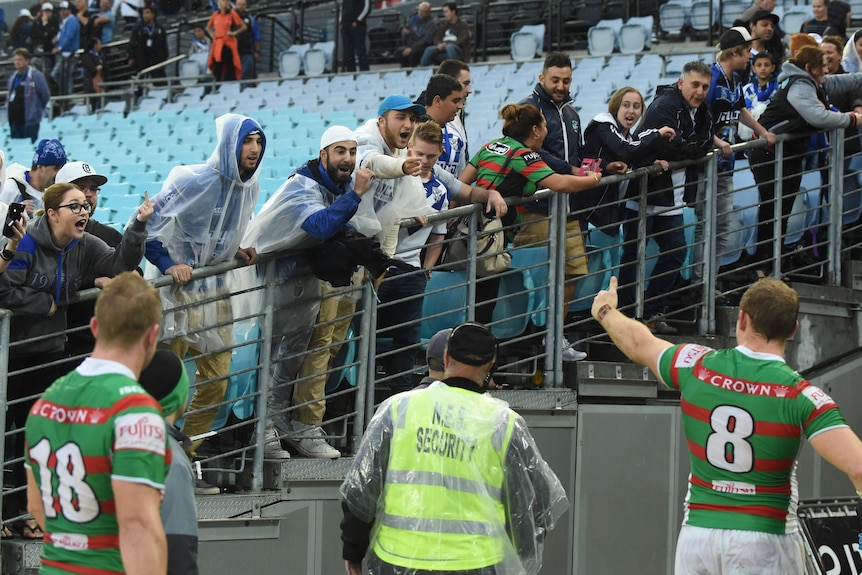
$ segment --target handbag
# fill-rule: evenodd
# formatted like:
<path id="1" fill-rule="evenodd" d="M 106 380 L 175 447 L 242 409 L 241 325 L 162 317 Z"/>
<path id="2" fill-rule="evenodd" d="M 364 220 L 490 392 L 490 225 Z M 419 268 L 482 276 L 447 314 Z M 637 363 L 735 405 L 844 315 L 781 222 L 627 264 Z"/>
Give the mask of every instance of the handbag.
<path id="1" fill-rule="evenodd" d="M 495 217 L 490 217 L 483 213 L 478 216 L 476 246 L 476 277 L 489 277 L 506 270 L 511 262 L 511 254 L 505 251 L 506 245 L 506 236 L 501 220 Z M 470 236 L 469 225 L 471 215 L 459 217 L 455 225 L 451 227 L 447 238 L 447 242 L 442 259 L 445 269 L 462 270 L 467 269 Z M 510 150 L 505 161 L 488 189 L 496 189 L 496 179 L 501 175 L 505 175 L 505 170 L 514 154 L 515 150 Z"/>
<path id="2" fill-rule="evenodd" d="M 488 277 L 506 270 L 509 266 L 511 261 L 511 254 L 505 251 L 506 238 L 501 221 L 497 218 L 490 218 L 481 213 L 478 220 L 476 246 L 476 277 Z M 460 217 L 450 232 L 450 238 L 443 260 L 446 269 L 463 270 L 467 268 L 470 232 L 468 216 Z"/>

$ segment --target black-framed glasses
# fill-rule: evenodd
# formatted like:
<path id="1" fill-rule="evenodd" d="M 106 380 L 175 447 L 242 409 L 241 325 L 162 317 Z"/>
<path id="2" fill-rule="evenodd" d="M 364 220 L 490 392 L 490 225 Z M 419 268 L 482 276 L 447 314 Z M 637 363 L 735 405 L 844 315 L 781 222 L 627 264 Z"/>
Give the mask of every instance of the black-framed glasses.
<path id="1" fill-rule="evenodd" d="M 79 188 L 82 189 L 80 190 L 86 193 L 88 191 L 98 195 L 100 192 L 100 187 L 96 186 L 83 186 Z"/>
<path id="2" fill-rule="evenodd" d="M 86 203 L 75 202 L 67 204 L 58 206 L 57 209 L 63 208 L 67 208 L 74 214 L 80 214 L 83 208 L 89 215 L 90 211 L 90 205 Z"/>

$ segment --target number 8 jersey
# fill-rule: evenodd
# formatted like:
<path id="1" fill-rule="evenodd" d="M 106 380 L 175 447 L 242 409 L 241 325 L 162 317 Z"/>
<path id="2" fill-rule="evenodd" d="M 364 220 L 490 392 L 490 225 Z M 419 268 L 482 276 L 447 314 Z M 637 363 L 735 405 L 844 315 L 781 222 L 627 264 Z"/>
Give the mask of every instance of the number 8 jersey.
<path id="1" fill-rule="evenodd" d="M 89 358 L 76 369 L 54 383 L 31 409 L 26 426 L 26 463 L 33 473 L 40 490 L 45 514 L 45 544 L 42 551 L 40 573 L 123 573 L 115 505 L 111 481 L 118 480 L 148 485 L 163 492 L 170 461 L 170 451 L 165 423 L 158 403 L 138 385 L 132 372 L 119 363 Z"/>
<path id="2" fill-rule="evenodd" d="M 684 430 L 690 454 L 691 470 L 683 524 L 700 527 L 754 531 L 776 534 L 797 532 L 796 507 L 798 499 L 795 461 L 800 449 L 802 436 L 810 438 L 822 431 L 847 426 L 835 403 L 828 395 L 790 368 L 780 356 L 754 352 L 742 346 L 718 351 L 700 345 L 684 344 L 668 348 L 660 357 L 658 367 L 663 383 L 680 391 Z"/>

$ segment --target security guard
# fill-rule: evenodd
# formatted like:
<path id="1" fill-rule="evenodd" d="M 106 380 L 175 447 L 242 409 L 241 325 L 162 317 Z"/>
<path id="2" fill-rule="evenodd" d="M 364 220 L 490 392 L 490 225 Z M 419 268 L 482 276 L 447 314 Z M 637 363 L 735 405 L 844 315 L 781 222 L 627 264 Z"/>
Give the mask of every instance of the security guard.
<path id="1" fill-rule="evenodd" d="M 471 322 L 457 326 L 449 335 L 444 356 L 445 378 L 425 388 L 395 395 L 381 405 L 369 426 L 341 489 L 344 518 L 342 522 L 343 555 L 348 575 L 360 575 L 363 556 L 372 575 L 419 575 L 436 573 L 482 575 L 518 573 L 536 574 L 540 569 L 544 537 L 569 504 L 558 478 L 542 458 L 522 418 L 501 401 L 484 394 L 496 361 L 497 342 L 486 326 Z"/>

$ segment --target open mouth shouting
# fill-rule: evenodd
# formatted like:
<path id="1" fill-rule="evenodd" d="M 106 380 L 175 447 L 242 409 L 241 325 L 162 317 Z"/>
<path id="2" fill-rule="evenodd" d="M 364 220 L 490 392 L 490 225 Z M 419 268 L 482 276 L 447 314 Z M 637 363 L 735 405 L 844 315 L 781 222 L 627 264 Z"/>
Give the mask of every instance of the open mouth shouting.
<path id="1" fill-rule="evenodd" d="M 75 223 L 75 229 L 82 234 L 83 234 L 89 218 L 85 215 L 81 216 Z"/>

